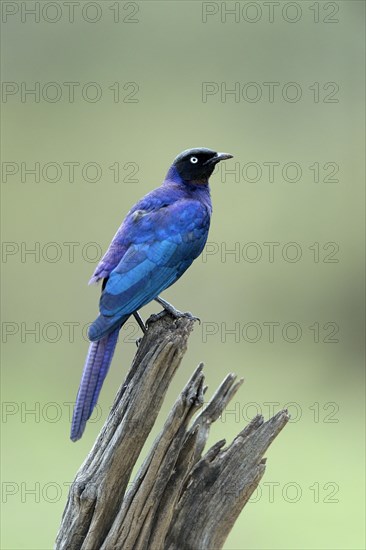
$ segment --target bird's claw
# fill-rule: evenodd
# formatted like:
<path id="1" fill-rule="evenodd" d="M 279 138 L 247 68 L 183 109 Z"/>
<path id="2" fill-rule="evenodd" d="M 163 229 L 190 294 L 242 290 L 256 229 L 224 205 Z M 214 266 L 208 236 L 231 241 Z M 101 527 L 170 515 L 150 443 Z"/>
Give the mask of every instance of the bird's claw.
<path id="1" fill-rule="evenodd" d="M 201 322 L 200 318 L 196 317 L 192 313 L 188 312 L 182 312 L 173 308 L 172 309 L 164 308 L 161 312 L 154 314 L 152 314 L 149 318 L 146 323 L 147 327 L 151 323 L 155 322 L 162 318 L 166 315 L 168 314 L 171 316 L 175 319 L 186 318 L 195 321 Z"/>
<path id="2" fill-rule="evenodd" d="M 146 321 L 146 327 L 148 328 L 150 324 L 156 322 L 167 314 L 167 312 L 166 310 L 162 310 L 161 312 L 155 314 L 151 314 L 149 318 Z"/>
<path id="3" fill-rule="evenodd" d="M 194 321 L 199 321 L 200 323 L 200 319 L 192 314 L 191 312 L 182 312 L 174 308 L 174 307 L 170 305 L 168 306 L 164 306 L 165 311 L 170 314 L 170 315 L 176 319 L 181 318 L 187 318 Z"/>
<path id="4" fill-rule="evenodd" d="M 172 313 L 173 317 L 179 318 L 183 318 L 181 317 L 187 318 L 193 321 L 198 321 L 200 325 L 201 324 L 201 320 L 200 318 L 195 316 L 190 312 L 184 312 L 176 311 L 176 315 Z"/>
<path id="5" fill-rule="evenodd" d="M 140 345 L 143 338 L 141 337 L 137 339 L 136 338 L 135 344 L 136 342 L 136 346 L 139 347 L 139 345 Z"/>

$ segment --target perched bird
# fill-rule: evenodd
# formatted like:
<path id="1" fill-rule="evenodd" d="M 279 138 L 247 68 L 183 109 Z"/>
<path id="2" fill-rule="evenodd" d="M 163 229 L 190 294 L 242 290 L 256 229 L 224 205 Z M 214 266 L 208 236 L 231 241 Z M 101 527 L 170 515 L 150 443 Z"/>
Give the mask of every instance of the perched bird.
<path id="1" fill-rule="evenodd" d="M 208 181 L 218 162 L 233 157 L 229 154 L 216 152 L 206 148 L 196 148 L 184 151 L 175 158 L 161 186 L 146 195 L 130 210 L 92 276 L 90 284 L 102 280 L 102 290 L 99 307 L 100 313 L 89 329 L 88 336 L 91 342 L 86 360 L 74 409 L 71 430 L 71 438 L 74 442 L 81 437 L 97 400 L 113 356 L 120 329 L 130 316 L 134 315 L 142 329 L 144 327 L 137 310 L 155 299 L 174 316 L 181 315 L 169 303 L 159 297 L 160 293 L 176 282 L 203 250 L 208 236 L 212 208 Z"/>

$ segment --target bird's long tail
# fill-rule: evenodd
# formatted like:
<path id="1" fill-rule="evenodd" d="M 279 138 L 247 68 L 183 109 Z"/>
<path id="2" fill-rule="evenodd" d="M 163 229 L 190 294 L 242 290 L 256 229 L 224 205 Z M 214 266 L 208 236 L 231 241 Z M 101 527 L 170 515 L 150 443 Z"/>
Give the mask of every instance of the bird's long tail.
<path id="1" fill-rule="evenodd" d="M 91 342 L 85 364 L 78 392 L 73 414 L 70 437 L 73 442 L 80 439 L 84 431 L 87 420 L 89 419 L 95 406 L 104 380 L 108 372 L 113 356 L 121 326 L 115 329 L 111 333 L 95 342 Z"/>

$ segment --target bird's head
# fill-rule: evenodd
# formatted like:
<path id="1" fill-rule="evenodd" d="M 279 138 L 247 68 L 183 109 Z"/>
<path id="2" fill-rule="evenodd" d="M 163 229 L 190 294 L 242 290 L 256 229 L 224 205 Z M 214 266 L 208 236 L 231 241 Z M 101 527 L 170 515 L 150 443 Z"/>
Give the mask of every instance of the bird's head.
<path id="1" fill-rule="evenodd" d="M 173 163 L 172 168 L 176 170 L 181 179 L 189 183 L 198 185 L 201 184 L 207 184 L 209 178 L 213 172 L 217 163 L 223 160 L 229 159 L 233 157 L 233 155 L 214 151 L 203 147 L 201 148 L 194 148 L 186 150 L 179 154 L 175 159 Z"/>

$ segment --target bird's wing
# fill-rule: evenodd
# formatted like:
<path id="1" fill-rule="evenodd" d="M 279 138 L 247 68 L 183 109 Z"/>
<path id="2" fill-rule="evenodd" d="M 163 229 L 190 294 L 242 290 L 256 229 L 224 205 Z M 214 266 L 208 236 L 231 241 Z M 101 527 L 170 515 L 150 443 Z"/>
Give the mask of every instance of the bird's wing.
<path id="1" fill-rule="evenodd" d="M 168 194 L 164 188 L 162 186 L 150 192 L 136 203 L 128 213 L 125 219 L 115 234 L 109 247 L 97 266 L 88 284 L 96 283 L 102 279 L 107 278 L 110 274 L 117 266 L 129 248 L 136 238 L 141 238 L 144 233 L 135 222 L 148 213 L 157 213 L 160 209 L 170 205 L 177 200 L 176 193 L 172 192 Z M 140 235 L 135 235 L 138 229 Z"/>
<path id="2" fill-rule="evenodd" d="M 151 301 L 161 292 L 177 280 L 201 252 L 206 242 L 209 226 L 210 216 L 206 209 L 199 201 L 187 200 L 182 200 L 150 212 L 139 211 L 131 222 L 129 229 L 132 242 L 119 263 L 111 273 L 101 296 L 100 305 L 101 314 L 108 317 L 122 316 L 131 313 Z"/>

